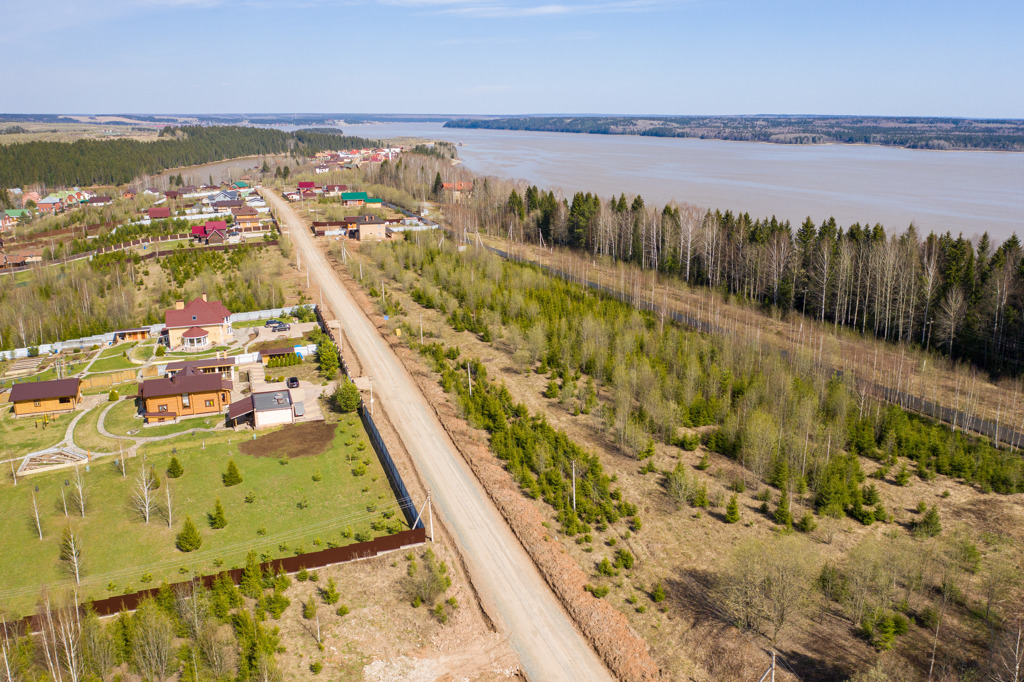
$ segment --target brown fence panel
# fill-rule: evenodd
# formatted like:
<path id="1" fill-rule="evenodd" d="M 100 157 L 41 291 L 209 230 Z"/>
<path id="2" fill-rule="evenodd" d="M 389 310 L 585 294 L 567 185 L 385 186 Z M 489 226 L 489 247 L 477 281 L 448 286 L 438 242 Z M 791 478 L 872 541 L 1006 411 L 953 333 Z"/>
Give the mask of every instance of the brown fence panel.
<path id="1" fill-rule="evenodd" d="M 260 564 L 261 570 L 276 573 L 279 569 L 291 574 L 302 569 L 313 569 L 363 558 L 374 557 L 383 552 L 396 550 L 400 548 L 425 542 L 427 532 L 421 527 L 374 539 L 371 541 L 274 560 Z M 157 587 L 91 602 L 92 609 L 99 615 L 103 616 L 133 610 L 146 598 L 155 597 L 161 588 Z M 209 589 L 222 574 L 228 577 L 236 584 L 240 583 L 243 569 L 232 569 L 216 574 L 203 576 L 196 579 Z M 170 585 L 171 591 L 189 585 L 191 580 Z"/>

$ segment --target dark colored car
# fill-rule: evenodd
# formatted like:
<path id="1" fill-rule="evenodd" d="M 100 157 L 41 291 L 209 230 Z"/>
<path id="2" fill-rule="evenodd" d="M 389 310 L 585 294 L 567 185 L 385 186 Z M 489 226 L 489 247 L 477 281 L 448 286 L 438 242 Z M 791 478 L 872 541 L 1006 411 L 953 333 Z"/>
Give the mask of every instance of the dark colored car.
<path id="1" fill-rule="evenodd" d="M 287 388 L 299 388 L 299 381 L 297 377 L 289 377 L 286 382 Z"/>
<path id="2" fill-rule="evenodd" d="M 272 328 L 284 324 L 279 320 L 275 319 L 271 319 L 266 322 L 264 326 L 267 328 Z"/>
<path id="3" fill-rule="evenodd" d="M 272 328 L 272 332 L 281 332 L 290 330 L 290 324 L 285 323 L 281 323 Z"/>

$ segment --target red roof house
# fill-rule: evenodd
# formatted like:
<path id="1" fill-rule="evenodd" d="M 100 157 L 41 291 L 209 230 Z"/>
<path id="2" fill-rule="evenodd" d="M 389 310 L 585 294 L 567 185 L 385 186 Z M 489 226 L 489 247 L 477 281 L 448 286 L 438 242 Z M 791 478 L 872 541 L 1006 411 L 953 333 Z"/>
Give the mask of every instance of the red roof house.
<path id="1" fill-rule="evenodd" d="M 163 219 L 168 219 L 170 216 L 170 207 L 152 207 L 148 209 L 147 213 L 150 220 Z"/>

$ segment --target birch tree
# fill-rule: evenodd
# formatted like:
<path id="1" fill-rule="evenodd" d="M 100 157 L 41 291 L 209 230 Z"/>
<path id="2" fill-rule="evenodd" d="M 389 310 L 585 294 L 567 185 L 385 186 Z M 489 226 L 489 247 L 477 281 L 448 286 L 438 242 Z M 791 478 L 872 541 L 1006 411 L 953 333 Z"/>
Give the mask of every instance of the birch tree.
<path id="1" fill-rule="evenodd" d="M 67 562 L 69 568 L 73 573 L 75 578 L 76 584 L 80 584 L 82 564 L 81 555 L 82 555 L 81 540 L 80 536 L 74 532 L 70 525 L 65 527 L 62 538 L 60 552 L 61 559 Z"/>
<path id="2" fill-rule="evenodd" d="M 156 508 L 155 481 L 151 473 L 144 464 L 140 466 L 139 475 L 134 484 L 132 491 L 131 504 L 134 510 L 139 513 L 145 523 L 149 523 L 152 514 Z"/>

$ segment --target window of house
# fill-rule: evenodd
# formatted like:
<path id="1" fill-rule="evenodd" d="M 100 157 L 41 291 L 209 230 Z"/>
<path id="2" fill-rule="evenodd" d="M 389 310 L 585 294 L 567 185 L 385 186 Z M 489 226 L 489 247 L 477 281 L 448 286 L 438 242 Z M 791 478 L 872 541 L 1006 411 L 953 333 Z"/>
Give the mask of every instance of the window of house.
<path id="1" fill-rule="evenodd" d="M 161 412 L 167 412 L 169 407 L 165 404 L 158 406 L 158 411 Z"/>
<path id="2" fill-rule="evenodd" d="M 68 397 L 62 397 L 60 398 L 59 399 L 59 403 L 64 404 L 70 403 L 72 398 Z"/>
<path id="3" fill-rule="evenodd" d="M 205 402 L 205 406 L 208 407 L 213 407 L 214 405 L 214 400 L 212 399 L 207 399 Z"/>
<path id="4" fill-rule="evenodd" d="M 34 405 L 35 407 L 39 407 L 41 406 L 41 402 L 37 400 L 38 401 L 34 401 Z"/>
<path id="5" fill-rule="evenodd" d="M 181 398 L 183 407 L 189 407 L 190 405 L 190 399 L 188 394 L 182 394 Z"/>

